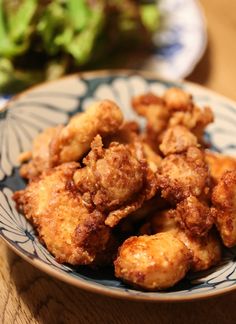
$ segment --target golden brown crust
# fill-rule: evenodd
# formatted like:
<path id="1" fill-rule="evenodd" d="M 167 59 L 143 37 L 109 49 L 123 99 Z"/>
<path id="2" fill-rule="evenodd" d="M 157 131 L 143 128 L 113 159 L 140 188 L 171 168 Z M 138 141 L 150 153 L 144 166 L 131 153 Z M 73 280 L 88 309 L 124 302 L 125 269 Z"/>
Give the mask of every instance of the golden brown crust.
<path id="1" fill-rule="evenodd" d="M 220 242 L 215 232 L 212 230 L 203 237 L 194 237 L 190 235 L 181 228 L 175 218 L 174 219 L 171 210 L 166 210 L 161 212 L 157 212 L 148 222 L 144 224 L 140 230 L 142 234 L 146 234 L 150 235 L 158 233 L 165 232 L 172 233 L 176 237 L 183 242 L 192 254 L 192 258 L 191 265 L 190 269 L 195 272 L 200 271 L 206 270 L 217 264 L 220 260 L 222 251 Z"/>
<path id="2" fill-rule="evenodd" d="M 217 183 L 225 172 L 227 171 L 231 171 L 236 170 L 236 158 L 229 156 L 213 152 L 209 150 L 205 150 L 205 158 L 208 165 L 209 166 L 210 174 L 213 179 L 215 183 Z"/>
<path id="3" fill-rule="evenodd" d="M 209 181 L 209 171 L 204 159 L 204 153 L 196 147 L 190 147 L 186 153 L 180 154 L 171 154 L 164 158 L 161 163 L 158 176 L 159 184 L 162 190 L 162 197 L 173 202 L 179 202 L 184 199 L 192 195 L 197 197 L 208 191 Z"/>
<path id="4" fill-rule="evenodd" d="M 97 102 L 91 105 L 85 112 L 77 114 L 69 121 L 68 125 L 61 129 L 61 130 L 52 140 L 50 144 L 50 153 L 51 165 L 54 166 L 66 162 L 79 160 L 89 149 L 92 141 L 97 134 L 104 136 L 110 133 L 113 133 L 117 131 L 123 122 L 123 116 L 118 106 L 114 102 L 107 100 L 102 100 L 104 101 Z"/>
<path id="5" fill-rule="evenodd" d="M 193 196 L 189 196 L 184 200 L 180 202 L 175 210 L 173 210 L 172 215 L 176 220 L 179 224 L 182 229 L 190 236 L 197 237 L 205 237 L 213 225 L 214 221 L 214 214 L 211 209 L 206 203 L 202 202 L 197 198 Z"/>
<path id="6" fill-rule="evenodd" d="M 162 157 L 153 150 L 151 146 L 143 141 L 143 145 L 145 160 L 146 158 L 149 167 L 154 173 L 157 172 L 158 169 L 161 163 L 162 159 Z"/>
<path id="7" fill-rule="evenodd" d="M 132 101 L 132 105 L 135 111 L 140 115 L 147 119 L 146 132 L 146 141 L 154 150 L 158 152 L 158 144 L 162 141 L 163 133 L 166 130 L 170 116 L 170 112 L 165 106 L 164 101 L 162 98 L 155 95 L 151 93 L 148 93 L 143 95 L 135 97 Z"/>
<path id="8" fill-rule="evenodd" d="M 111 264 L 118 247 L 118 236 L 120 241 L 137 233 L 137 228 L 144 223 L 139 232 L 144 236 L 128 238 L 120 248 L 115 264 L 115 272 L 117 277 L 133 286 L 148 290 L 158 290 L 170 287 L 183 278 L 189 269 L 196 271 L 206 270 L 217 263 L 221 257 L 221 245 L 212 227 L 215 223 L 226 246 L 230 247 L 236 244 L 236 159 L 207 152 L 203 148 L 203 134 L 206 126 L 213 121 L 213 114 L 210 108 L 199 109 L 195 104 L 191 95 L 178 88 L 169 88 L 162 97 L 149 93 L 134 98 L 132 104 L 137 113 L 147 119 L 146 131 L 142 134 L 137 123 L 131 121 L 123 123 L 123 116 L 116 104 L 108 100 L 94 103 L 86 112 L 75 115 L 66 126 L 60 126 L 46 130 L 35 138 L 32 151 L 21 155 L 21 162 L 30 161 L 21 167 L 20 174 L 29 179 L 30 183 L 26 189 L 13 194 L 18 208 L 33 223 L 42 241 L 59 262 L 64 262 L 76 265 L 86 264 L 92 266 Z"/>
<path id="9" fill-rule="evenodd" d="M 34 138 L 33 145 L 31 155 L 26 151 L 29 162 L 22 165 L 20 169 L 20 174 L 23 178 L 32 179 L 40 175 L 42 172 L 50 167 L 49 145 L 53 137 L 61 130 L 62 126 L 56 126 L 58 127 L 47 128 L 41 133 Z M 26 155 L 24 154 L 20 156 L 22 162 L 26 159 Z"/>
<path id="10" fill-rule="evenodd" d="M 197 138 L 199 143 L 204 144 L 204 140 L 203 137 L 206 126 L 213 121 L 213 114 L 210 108 L 208 107 L 201 109 L 194 104 L 192 96 L 181 89 L 177 88 L 170 88 L 164 93 L 163 97 L 159 97 L 151 93 L 149 93 L 133 98 L 132 103 L 134 109 L 139 115 L 144 116 L 147 120 L 146 133 L 145 137 L 147 142 L 150 144 L 155 151 L 159 152 L 159 144 L 162 142 L 164 134 L 168 128 L 173 127 L 178 125 L 183 126 L 193 133 Z"/>
<path id="11" fill-rule="evenodd" d="M 31 157 L 32 159 L 27 164 L 21 165 L 20 174 L 23 178 L 31 179 L 41 174 L 43 171 L 66 162 L 77 161 L 89 150 L 91 143 L 95 135 L 100 134 L 103 136 L 117 132 L 123 121 L 123 116 L 118 106 L 113 102 L 108 100 L 105 100 L 92 104 L 84 113 L 79 113 L 72 118 L 66 126 L 60 126 L 46 129 L 34 139 Z M 25 158 L 25 156 L 21 156 L 21 158 Z"/>
<path id="12" fill-rule="evenodd" d="M 85 167 L 76 171 L 74 177 L 74 181 L 79 191 L 82 195 L 83 199 L 90 208 L 96 208 L 104 212 L 108 213 L 106 224 L 113 227 L 123 218 L 141 206 L 144 201 L 151 198 L 155 194 L 157 186 L 155 181 L 155 177 L 152 171 L 148 169 L 147 163 L 144 159 L 142 144 L 137 142 L 132 145 L 125 145 L 112 142 L 108 149 L 103 149 L 101 138 L 97 136 L 92 144 L 90 154 L 83 160 Z"/>
<path id="13" fill-rule="evenodd" d="M 196 272 L 206 270 L 217 264 L 221 259 L 222 251 L 220 242 L 217 236 L 214 232 L 209 232 L 205 237 L 201 238 L 192 237 L 188 235 L 183 231 L 177 231 L 176 237 L 182 241 L 191 252 L 193 257 L 191 265 L 191 271 Z"/>
<path id="14" fill-rule="evenodd" d="M 192 109 L 192 96 L 186 92 L 179 88 L 176 88 L 172 87 L 174 88 L 169 88 L 165 93 L 163 97 L 166 105 L 170 111 L 188 111 Z"/>
<path id="15" fill-rule="evenodd" d="M 202 109 L 196 106 L 193 106 L 191 111 L 184 112 L 182 111 L 178 111 L 173 114 L 169 120 L 169 122 L 168 127 L 172 127 L 177 125 L 181 125 L 189 129 L 197 138 L 199 143 L 204 144 L 204 140 L 203 137 L 206 126 L 214 121 L 214 117 L 212 111 L 209 107 L 206 107 Z"/>
<path id="16" fill-rule="evenodd" d="M 222 176 L 218 182 L 218 184 L 214 187 L 212 195 L 212 202 L 215 207 L 215 211 L 216 225 L 224 244 L 228 247 L 232 247 L 232 246 L 236 245 L 236 170 L 232 171 L 226 171 Z"/>
<path id="17" fill-rule="evenodd" d="M 198 143 L 197 144 L 197 139 L 186 127 L 179 125 L 177 125 L 172 127 L 168 128 L 163 137 L 162 143 L 160 145 L 160 149 L 162 153 L 166 156 L 170 154 L 182 153 L 186 151 L 189 147 L 194 146 L 196 147 Z"/>
<path id="18" fill-rule="evenodd" d="M 110 230 L 104 223 L 105 217 L 101 212 L 97 211 L 89 212 L 83 204 L 82 199 L 74 189 L 72 181 L 73 174 L 78 167 L 77 163 L 73 162 L 71 163 L 63 164 L 55 169 L 51 169 L 43 173 L 39 178 L 34 180 L 28 185 L 26 189 L 15 193 L 13 197 L 16 202 L 18 207 L 33 224 L 36 228 L 41 239 L 45 244 L 47 248 L 56 258 L 60 262 L 64 262 L 72 264 L 91 264 L 96 258 L 97 254 L 106 249 L 106 244 L 109 240 L 110 236 Z"/>
<path id="19" fill-rule="evenodd" d="M 187 247 L 171 233 L 159 233 L 159 234 L 148 236 L 131 237 L 125 241 L 119 249 L 118 256 L 114 263 L 115 267 L 115 273 L 116 277 L 120 278 L 126 282 L 137 287 L 147 290 L 161 290 L 171 287 L 183 278 L 189 270 L 192 256 Z"/>

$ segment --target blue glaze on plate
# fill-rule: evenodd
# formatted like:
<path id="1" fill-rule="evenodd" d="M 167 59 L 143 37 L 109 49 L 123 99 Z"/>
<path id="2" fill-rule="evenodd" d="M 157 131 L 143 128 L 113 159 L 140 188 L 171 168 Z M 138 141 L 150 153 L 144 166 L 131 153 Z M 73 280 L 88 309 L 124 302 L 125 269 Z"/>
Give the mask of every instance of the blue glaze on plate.
<path id="1" fill-rule="evenodd" d="M 165 78 L 176 79 L 184 78 L 191 73 L 195 66 L 202 56 L 206 48 L 207 42 L 207 36 L 203 12 L 200 7 L 198 1 L 194 0 L 158 0 L 158 6 L 161 16 L 162 25 L 160 30 L 154 35 L 153 39 L 156 46 L 153 56 L 152 56 L 144 62 L 143 68 L 147 70 L 154 71 L 161 77 Z"/>

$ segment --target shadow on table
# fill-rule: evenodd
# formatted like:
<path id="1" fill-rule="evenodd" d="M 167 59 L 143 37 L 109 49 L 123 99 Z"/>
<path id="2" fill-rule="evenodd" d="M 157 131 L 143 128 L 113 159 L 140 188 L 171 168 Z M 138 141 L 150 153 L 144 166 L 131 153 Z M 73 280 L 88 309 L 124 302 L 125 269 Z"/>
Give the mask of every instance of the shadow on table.
<path id="1" fill-rule="evenodd" d="M 235 308 L 236 298 L 236 292 L 231 294 L 207 300 L 199 301 L 192 303 L 153 303 L 137 302 L 115 299 L 86 292 L 59 281 L 45 274 L 32 266 L 17 256 L 8 249 L 7 254 L 7 261 L 10 267 L 12 280 L 16 287 L 19 297 L 26 305 L 30 312 L 37 322 L 44 323 L 104 323 L 120 323 L 124 324 L 135 323 L 173 323 L 178 324 L 204 323 L 234 323 L 236 318 Z"/>

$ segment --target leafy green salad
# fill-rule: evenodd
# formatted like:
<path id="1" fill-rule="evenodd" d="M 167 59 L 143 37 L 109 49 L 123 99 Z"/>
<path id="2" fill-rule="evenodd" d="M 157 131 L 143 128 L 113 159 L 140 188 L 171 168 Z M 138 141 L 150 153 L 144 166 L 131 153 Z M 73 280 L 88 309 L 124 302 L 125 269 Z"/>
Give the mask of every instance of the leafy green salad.
<path id="1" fill-rule="evenodd" d="M 88 68 L 98 68 L 102 62 L 109 61 L 115 52 L 123 53 L 131 48 L 142 47 L 150 48 L 152 35 L 157 30 L 160 22 L 158 9 L 156 1 L 114 0 L 0 0 L 0 92 L 15 92 L 35 83 L 56 78 L 66 73 Z"/>

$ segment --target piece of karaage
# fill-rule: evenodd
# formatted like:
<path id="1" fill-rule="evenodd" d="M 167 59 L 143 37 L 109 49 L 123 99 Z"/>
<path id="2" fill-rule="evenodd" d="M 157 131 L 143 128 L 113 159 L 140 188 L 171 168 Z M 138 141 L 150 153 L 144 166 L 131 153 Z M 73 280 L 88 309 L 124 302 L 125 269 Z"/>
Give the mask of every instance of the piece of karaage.
<path id="1" fill-rule="evenodd" d="M 97 136 L 92 143 L 90 152 L 83 161 L 84 167 L 77 170 L 74 175 L 74 181 L 77 188 L 80 193 L 85 204 L 91 209 L 95 208 L 107 214 L 105 223 L 111 227 L 113 227 L 123 218 L 141 206 L 144 201 L 153 197 L 156 192 L 157 188 L 156 178 L 153 172 L 149 169 L 146 161 L 144 157 L 142 142 L 136 142 L 131 145 L 126 145 L 112 142 L 107 150 L 103 148 L 101 137 Z"/>
<path id="2" fill-rule="evenodd" d="M 194 104 L 192 96 L 181 89 L 177 88 L 170 88 L 164 93 L 163 97 L 157 96 L 155 94 L 149 93 L 133 98 L 132 103 L 133 108 L 139 115 L 143 116 L 147 119 L 146 134 L 146 141 L 151 145 L 154 150 L 159 151 L 159 146 L 163 139 L 164 134 L 168 128 L 178 125 L 182 125 L 191 131 L 196 136 L 199 143 L 204 144 L 204 139 L 203 137 L 206 126 L 213 121 L 213 114 L 210 108 L 201 109 Z"/>
<path id="3" fill-rule="evenodd" d="M 90 145 L 94 138 L 97 134 L 104 136 L 117 131 L 123 122 L 123 116 L 119 107 L 114 102 L 107 100 L 96 102 L 90 106 L 87 110 L 72 117 L 67 126 L 64 127 L 52 140 L 50 144 L 50 160 L 52 166 L 58 165 L 65 162 L 76 161 L 83 157 L 84 154 L 89 151 Z"/>
<path id="4" fill-rule="evenodd" d="M 192 255 L 188 248 L 176 237 L 171 233 L 166 232 L 153 235 L 134 236 L 127 239 L 119 249 L 118 256 L 114 263 L 115 269 L 115 276 L 132 285 L 147 290 L 162 290 L 173 286 L 184 277 L 189 270 L 192 258 Z"/>
<path id="5" fill-rule="evenodd" d="M 74 185 L 73 180 L 74 172 L 78 169 L 79 165 L 74 162 L 63 164 L 55 168 L 43 172 L 41 176 L 34 180 L 23 190 L 16 192 L 13 197 L 19 210 L 24 213 L 25 217 L 30 220 L 35 227 L 41 240 L 55 257 L 58 262 L 80 265 L 96 263 L 96 259 L 100 258 L 101 254 L 105 253 L 107 246 L 111 249 L 109 245 L 111 240 L 111 235 L 110 228 L 104 224 L 105 216 L 102 212 L 95 210 L 91 212 L 84 206 L 83 202 Z"/>
<path id="6" fill-rule="evenodd" d="M 184 243 L 191 253 L 192 257 L 190 268 L 194 272 L 206 270 L 215 265 L 220 261 L 221 257 L 221 245 L 216 233 L 212 230 L 207 233 L 204 237 L 200 237 L 192 236 L 189 232 L 185 232 L 179 225 L 175 218 L 173 218 L 172 211 L 168 210 L 164 210 L 166 211 L 158 212 L 152 216 L 150 220 L 141 227 L 140 232 L 142 235 L 145 234 L 152 235 L 158 233 L 171 233 L 177 238 Z"/>
<path id="7" fill-rule="evenodd" d="M 185 126 L 177 125 L 167 129 L 167 130 L 164 134 L 163 139 L 160 145 L 160 149 L 164 156 L 171 154 L 181 153 L 186 152 L 189 147 L 193 146 L 197 147 L 198 145 L 197 139 L 195 135 L 188 130 Z"/>
<path id="8" fill-rule="evenodd" d="M 40 174 L 44 170 L 61 164 L 67 162 L 78 161 L 89 151 L 90 145 L 94 137 L 98 134 L 105 136 L 116 132 L 122 124 L 123 120 L 123 116 L 120 109 L 113 101 L 106 100 L 93 103 L 85 112 L 79 113 L 72 117 L 67 125 L 48 129 L 39 134 L 34 141 L 33 147 L 31 155 L 32 160 L 22 166 L 20 172 L 21 176 L 30 179 Z M 28 153 L 27 157 L 31 157 Z"/>
<path id="9" fill-rule="evenodd" d="M 227 171 L 231 171 L 236 170 L 236 158 L 222 154 L 213 152 L 209 150 L 205 150 L 205 158 L 208 165 L 209 166 L 210 174 L 215 183 L 215 184 L 219 181 L 223 174 Z"/>
<path id="10" fill-rule="evenodd" d="M 214 188 L 212 194 L 212 202 L 215 208 L 215 219 L 216 225 L 225 246 L 230 247 L 236 245 L 236 170 L 232 171 L 226 171 L 221 177 L 217 184 Z"/>
<path id="11" fill-rule="evenodd" d="M 172 215 L 178 223 L 183 230 L 191 236 L 196 237 L 205 237 L 213 225 L 214 221 L 214 213 L 210 207 L 208 206 L 206 202 L 200 200 L 194 196 L 190 196 L 185 199 L 179 203 L 177 205 L 176 209 L 172 210 Z"/>
<path id="12" fill-rule="evenodd" d="M 46 128 L 43 132 L 37 135 L 33 141 L 32 151 L 22 153 L 19 157 L 20 163 L 26 162 L 20 168 L 19 173 L 23 178 L 32 179 L 39 175 L 45 170 L 50 168 L 50 159 L 49 146 L 52 139 L 59 132 L 63 126 L 58 126 L 56 127 Z"/>
<path id="13" fill-rule="evenodd" d="M 204 156 L 204 152 L 196 147 L 192 146 L 184 153 L 178 154 L 171 154 L 164 158 L 161 162 L 158 173 L 158 182 L 161 189 L 162 197 L 174 203 L 180 202 L 182 200 L 190 196 L 194 196 L 198 197 L 202 195 L 206 195 L 209 190 L 209 183 L 210 181 L 208 167 L 205 161 Z"/>

